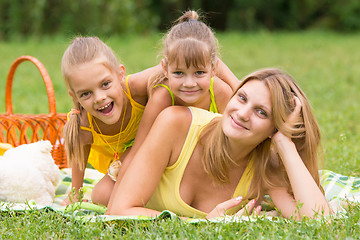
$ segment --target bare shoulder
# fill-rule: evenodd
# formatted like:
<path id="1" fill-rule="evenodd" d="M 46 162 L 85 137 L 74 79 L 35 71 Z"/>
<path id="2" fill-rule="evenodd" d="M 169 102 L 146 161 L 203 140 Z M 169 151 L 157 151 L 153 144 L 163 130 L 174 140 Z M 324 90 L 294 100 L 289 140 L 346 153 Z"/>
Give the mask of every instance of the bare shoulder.
<path id="1" fill-rule="evenodd" d="M 160 122 L 165 125 L 167 130 L 171 130 L 180 131 L 183 129 L 188 129 L 192 120 L 192 115 L 190 110 L 188 107 L 180 106 L 172 106 L 163 110 L 158 116 L 156 122 Z"/>

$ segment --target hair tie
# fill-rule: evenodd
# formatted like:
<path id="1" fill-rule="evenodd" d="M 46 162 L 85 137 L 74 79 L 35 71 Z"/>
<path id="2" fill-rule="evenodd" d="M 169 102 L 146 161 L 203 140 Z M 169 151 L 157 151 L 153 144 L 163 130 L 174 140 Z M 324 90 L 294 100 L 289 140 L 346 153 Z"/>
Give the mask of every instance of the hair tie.
<path id="1" fill-rule="evenodd" d="M 189 19 L 188 22 L 198 22 L 198 20 L 196 19 Z"/>
<path id="2" fill-rule="evenodd" d="M 80 110 L 76 109 L 72 108 L 74 109 L 69 110 L 71 111 L 67 113 L 67 121 L 71 120 L 70 119 L 70 116 L 76 114 L 80 114 Z"/>

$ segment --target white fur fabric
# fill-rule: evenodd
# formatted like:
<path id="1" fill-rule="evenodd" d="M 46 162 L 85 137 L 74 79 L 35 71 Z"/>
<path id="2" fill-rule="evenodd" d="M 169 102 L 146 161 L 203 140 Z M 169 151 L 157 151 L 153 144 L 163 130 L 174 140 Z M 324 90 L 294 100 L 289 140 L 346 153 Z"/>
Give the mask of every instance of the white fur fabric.
<path id="1" fill-rule="evenodd" d="M 0 156 L 0 201 L 23 203 L 27 201 L 33 200 L 38 204 L 48 205 L 52 203 L 55 195 L 55 190 L 60 181 L 60 171 L 51 155 L 52 146 L 50 141 L 41 141 L 29 144 L 24 144 L 6 151 L 3 156 Z"/>

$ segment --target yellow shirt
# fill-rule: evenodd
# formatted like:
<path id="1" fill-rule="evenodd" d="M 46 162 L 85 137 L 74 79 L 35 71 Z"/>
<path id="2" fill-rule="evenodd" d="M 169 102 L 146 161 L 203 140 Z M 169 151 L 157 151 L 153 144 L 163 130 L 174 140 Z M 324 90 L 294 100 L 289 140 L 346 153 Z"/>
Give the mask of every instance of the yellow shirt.
<path id="1" fill-rule="evenodd" d="M 220 114 L 215 114 L 199 108 L 189 107 L 192 113 L 192 122 L 185 142 L 178 159 L 175 164 L 166 168 L 162 175 L 161 179 L 151 198 L 146 205 L 146 207 L 152 209 L 160 211 L 169 210 L 175 214 L 187 217 L 205 217 L 207 213 L 198 210 L 185 203 L 181 198 L 179 190 L 181 181 L 186 167 L 189 160 L 198 141 L 199 136 L 203 127 L 209 123 L 214 117 L 221 116 Z M 250 161 L 234 192 L 233 197 L 240 196 L 246 196 L 248 192 L 253 175 L 252 166 L 252 161 Z M 227 213 L 231 214 L 237 211 L 240 207 L 232 209 Z"/>
<path id="2" fill-rule="evenodd" d="M 86 130 L 91 132 L 93 137 L 93 141 L 88 159 L 88 161 L 94 168 L 103 173 L 106 173 L 110 165 L 114 159 L 114 149 L 119 149 L 119 158 L 127 148 L 132 146 L 140 121 L 144 111 L 144 106 L 136 102 L 132 99 L 128 83 L 129 75 L 126 79 L 127 92 L 124 92 L 130 101 L 132 108 L 131 117 L 129 122 L 125 129 L 121 132 L 115 135 L 110 136 L 97 133 L 94 129 L 93 122 L 93 117 L 88 113 L 89 124 L 89 128 L 81 127 L 81 129 Z M 120 138 L 120 142 L 118 142 Z"/>

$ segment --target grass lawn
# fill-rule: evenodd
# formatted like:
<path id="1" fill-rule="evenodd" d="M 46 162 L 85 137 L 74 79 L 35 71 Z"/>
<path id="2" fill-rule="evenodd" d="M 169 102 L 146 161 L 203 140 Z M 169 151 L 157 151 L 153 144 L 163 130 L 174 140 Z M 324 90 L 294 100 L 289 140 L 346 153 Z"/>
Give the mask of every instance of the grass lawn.
<path id="1" fill-rule="evenodd" d="M 360 176 L 360 80 L 360 67 L 360 56 L 356 50 L 360 41 L 360 34 L 341 34 L 314 31 L 314 32 L 280 33 L 217 33 L 222 59 L 239 78 L 257 69 L 267 67 L 278 67 L 290 73 L 304 90 L 311 102 L 322 131 L 324 152 L 324 168 L 346 175 Z M 122 225 L 105 225 L 101 223 L 81 224 L 55 213 L 34 212 L 18 216 L 8 217 L 16 213 L 6 214 L 2 213 L 0 230 L 5 238 L 70 238 L 110 238 L 114 237 L 135 238 L 156 238 L 160 236 L 167 238 L 265 238 L 331 238 L 359 237 L 359 229 L 360 207 L 355 205 L 347 219 L 335 220 L 330 224 L 319 221 L 309 221 L 295 222 L 282 220 L 278 222 L 272 222 L 264 219 L 254 223 L 248 222 L 240 224 L 229 223 L 225 224 L 210 224 L 190 225 L 185 223 L 170 221 L 161 221 L 145 226 L 135 222 Z M 7 72 L 13 60 L 22 55 L 31 55 L 39 59 L 46 66 L 54 85 L 58 112 L 67 112 L 72 106 L 63 82 L 60 69 L 62 55 L 70 40 L 64 36 L 42 40 L 30 39 L 24 42 L 0 42 L 0 87 L 0 113 L 5 112 L 5 83 Z M 160 34 L 155 34 L 150 36 L 128 36 L 103 39 L 118 55 L 126 67 L 129 74 L 157 64 L 158 59 Z M 48 108 L 45 90 L 36 68 L 31 63 L 22 63 L 18 69 L 13 86 L 13 98 L 14 112 L 29 113 L 47 112 Z"/>

